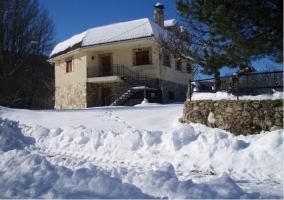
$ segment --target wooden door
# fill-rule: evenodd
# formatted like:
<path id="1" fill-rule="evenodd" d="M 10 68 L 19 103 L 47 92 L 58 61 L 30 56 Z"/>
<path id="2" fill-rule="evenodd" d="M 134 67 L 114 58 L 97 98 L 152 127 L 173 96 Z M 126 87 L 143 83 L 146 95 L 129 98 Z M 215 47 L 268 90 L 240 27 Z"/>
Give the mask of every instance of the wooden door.
<path id="1" fill-rule="evenodd" d="M 107 102 L 106 101 L 106 97 L 110 96 L 111 94 L 111 88 L 109 87 L 104 87 L 106 88 L 102 88 L 101 98 L 102 104 L 102 106 L 109 106 L 105 104 L 109 103 Z"/>
<path id="2" fill-rule="evenodd" d="M 111 57 L 109 56 L 105 56 L 101 58 L 102 60 L 102 75 L 105 76 L 110 76 L 111 74 Z"/>

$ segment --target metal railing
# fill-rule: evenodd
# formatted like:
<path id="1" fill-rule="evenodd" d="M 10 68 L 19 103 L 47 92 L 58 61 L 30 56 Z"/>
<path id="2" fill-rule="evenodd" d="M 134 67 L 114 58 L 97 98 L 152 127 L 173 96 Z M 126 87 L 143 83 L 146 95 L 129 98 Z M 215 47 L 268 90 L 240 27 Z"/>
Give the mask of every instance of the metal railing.
<path id="1" fill-rule="evenodd" d="M 158 80 L 157 78 L 144 75 L 139 75 L 138 73 L 134 72 L 128 68 L 123 65 L 111 65 L 113 66 L 105 67 L 100 66 L 98 67 L 88 67 L 87 70 L 87 78 L 95 77 L 114 76 L 114 75 L 122 77 L 122 79 L 129 83 L 132 86 L 138 86 L 142 85 L 144 86 L 157 88 L 159 84 Z"/>
<path id="2" fill-rule="evenodd" d="M 88 67 L 87 70 L 87 78 L 97 77 L 114 76 L 120 76 L 122 80 L 123 80 L 128 83 L 131 87 L 140 86 L 145 86 L 151 88 L 158 88 L 159 86 L 159 79 L 154 77 L 143 75 L 141 75 L 131 70 L 123 65 L 111 65 L 113 66 L 105 67 L 100 66 L 98 67 Z M 112 94 L 106 97 L 105 97 L 104 101 L 105 105 L 109 105 L 121 96 Z"/>
<path id="3" fill-rule="evenodd" d="M 219 91 L 232 92 L 232 94 L 236 95 L 238 100 L 238 96 L 247 95 L 257 95 L 271 93 L 274 91 L 283 91 L 283 71 L 268 71 L 270 72 L 265 72 L 251 73 L 243 74 L 240 76 L 236 75 L 220 77 L 221 85 Z M 211 84 L 213 86 L 215 79 L 213 78 L 208 79 L 196 80 L 195 81 L 189 80 L 188 99 L 191 100 L 191 96 L 195 93 L 202 92 L 217 92 L 210 87 Z M 195 88 L 198 84 L 201 88 L 197 89 Z M 233 85 L 233 80 L 235 80 L 235 85 Z M 207 87 L 203 85 L 207 85 Z"/>
<path id="4" fill-rule="evenodd" d="M 105 102 L 104 101 L 105 105 L 109 105 L 117 99 L 117 95 L 108 95 L 110 96 L 106 96 L 104 100 Z"/>

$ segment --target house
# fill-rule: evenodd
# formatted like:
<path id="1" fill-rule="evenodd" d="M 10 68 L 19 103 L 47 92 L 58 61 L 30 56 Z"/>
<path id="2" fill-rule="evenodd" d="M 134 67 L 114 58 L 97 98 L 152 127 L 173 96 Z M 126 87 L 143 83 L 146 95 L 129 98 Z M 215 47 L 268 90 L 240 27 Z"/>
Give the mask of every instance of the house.
<path id="1" fill-rule="evenodd" d="M 187 59 L 176 59 L 165 50 L 160 51 L 157 47 L 157 41 L 160 35 L 173 28 L 179 26 L 176 20 L 170 20 L 164 21 L 164 6 L 159 3 L 155 5 L 154 16 L 154 22 L 146 18 L 136 20 L 118 23 L 92 28 L 86 31 L 56 45 L 51 54 L 48 61 L 54 63 L 55 69 L 55 109 L 82 108 L 112 105 L 134 105 L 141 102 L 145 95 L 149 102 L 168 103 L 180 101 L 185 101 L 188 84 L 188 80 L 193 78 L 191 67 Z"/>

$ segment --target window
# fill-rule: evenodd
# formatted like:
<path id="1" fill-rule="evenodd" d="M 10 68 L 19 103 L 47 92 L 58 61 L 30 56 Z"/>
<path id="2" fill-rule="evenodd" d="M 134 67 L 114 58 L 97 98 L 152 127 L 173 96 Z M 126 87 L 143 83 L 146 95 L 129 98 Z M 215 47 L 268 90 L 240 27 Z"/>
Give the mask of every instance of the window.
<path id="1" fill-rule="evenodd" d="M 137 52 L 136 53 L 136 65 L 145 65 L 150 64 L 149 61 L 149 51 L 139 51 Z"/>
<path id="2" fill-rule="evenodd" d="M 181 71 L 182 69 L 181 60 L 176 60 L 176 70 L 177 70 Z"/>
<path id="3" fill-rule="evenodd" d="M 152 64 L 152 48 L 150 47 L 142 47 L 144 48 L 133 49 L 132 53 L 133 65 L 134 66 L 143 65 L 147 65 Z"/>
<path id="4" fill-rule="evenodd" d="M 170 62 L 170 55 L 166 53 L 164 53 L 163 56 L 163 65 L 166 66 L 171 67 Z"/>
<path id="5" fill-rule="evenodd" d="M 186 69 L 186 73 L 187 73 L 191 74 L 192 72 L 192 68 L 190 64 L 191 63 L 187 63 Z"/>
<path id="6" fill-rule="evenodd" d="M 72 64 L 72 60 L 68 61 L 66 61 L 66 73 L 72 72 L 73 70 Z"/>

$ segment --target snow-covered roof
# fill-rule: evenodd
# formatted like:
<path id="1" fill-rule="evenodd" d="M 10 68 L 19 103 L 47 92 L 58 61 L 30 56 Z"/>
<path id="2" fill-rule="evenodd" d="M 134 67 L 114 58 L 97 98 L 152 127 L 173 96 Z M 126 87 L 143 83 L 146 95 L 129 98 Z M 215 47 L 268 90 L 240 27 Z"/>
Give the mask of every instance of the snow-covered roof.
<path id="1" fill-rule="evenodd" d="M 88 30 L 84 39 L 83 40 L 82 46 L 86 46 L 112 42 L 128 40 L 133 39 L 153 36 L 157 36 L 159 33 L 159 26 L 155 23 L 146 18 L 125 22 L 117 23 L 105 26 L 94 28 Z"/>
<path id="2" fill-rule="evenodd" d="M 111 24 L 110 25 L 102 26 L 90 29 L 80 34 L 74 36 L 69 39 L 62 42 L 56 45 L 56 46 L 51 53 L 50 56 L 51 57 L 71 47 L 80 42 L 82 42 L 81 47 L 83 47 L 101 44 L 129 40 L 153 36 L 158 37 L 161 32 L 163 31 L 161 27 L 154 22 L 146 18 L 130 21 Z"/>
<path id="3" fill-rule="evenodd" d="M 69 48 L 78 43 L 82 41 L 82 40 L 85 36 L 87 31 L 84 32 L 80 34 L 75 35 L 68 39 L 62 42 L 57 44 L 51 53 L 50 56 L 51 58 L 51 56 L 56 54 Z"/>
<path id="4" fill-rule="evenodd" d="M 167 27 L 173 26 L 179 22 L 175 19 L 171 19 L 169 20 L 165 20 L 164 22 L 164 26 Z"/>

